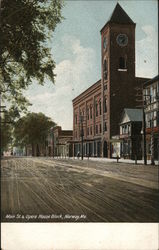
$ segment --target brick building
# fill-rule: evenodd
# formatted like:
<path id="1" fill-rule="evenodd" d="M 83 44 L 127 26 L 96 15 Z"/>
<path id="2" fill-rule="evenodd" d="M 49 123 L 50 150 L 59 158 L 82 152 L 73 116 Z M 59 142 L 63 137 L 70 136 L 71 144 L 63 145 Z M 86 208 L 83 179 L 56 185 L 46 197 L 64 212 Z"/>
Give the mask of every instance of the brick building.
<path id="1" fill-rule="evenodd" d="M 102 112 L 101 107 L 102 109 L 101 98 L 101 81 L 98 81 L 93 85 L 73 100 L 73 107 L 74 105 L 73 114 L 73 127 L 74 149 L 74 155 L 76 156 L 78 152 L 81 152 L 81 145 L 80 141 L 82 131 L 83 133 L 83 137 L 84 141 L 83 146 L 83 152 L 85 156 L 89 154 L 91 156 L 100 156 L 101 154 L 101 137 L 102 129 L 101 120 Z"/>
<path id="2" fill-rule="evenodd" d="M 117 135 L 119 135 L 119 126 L 121 115 L 125 107 L 126 108 L 135 108 L 137 104 L 135 96 L 137 93 L 136 87 L 142 88 L 142 84 L 149 79 L 135 77 L 135 29 L 136 25 L 121 7 L 118 2 L 110 18 L 101 30 L 101 80 L 94 84 L 78 96 L 73 101 L 73 131 L 74 151 L 74 155 L 83 149 L 84 154 L 89 154 L 93 156 L 112 157 L 112 147 L 113 139 Z M 81 145 L 81 138 L 83 138 L 83 147 Z M 81 132 L 84 133 L 83 137 Z"/>
<path id="3" fill-rule="evenodd" d="M 61 130 L 63 129 L 59 126 L 53 127 L 55 128 L 50 129 L 50 132 L 48 136 L 48 155 L 51 156 L 60 156 L 65 157 L 67 156 L 71 157 L 72 155 L 72 145 L 73 131 L 71 130 Z"/>
<path id="4" fill-rule="evenodd" d="M 146 125 L 146 138 L 147 152 L 147 156 L 149 160 L 152 156 L 152 152 L 154 160 L 159 160 L 159 76 L 157 76 L 152 79 L 144 83 L 143 88 L 143 93 L 145 101 L 144 106 L 145 115 Z"/>

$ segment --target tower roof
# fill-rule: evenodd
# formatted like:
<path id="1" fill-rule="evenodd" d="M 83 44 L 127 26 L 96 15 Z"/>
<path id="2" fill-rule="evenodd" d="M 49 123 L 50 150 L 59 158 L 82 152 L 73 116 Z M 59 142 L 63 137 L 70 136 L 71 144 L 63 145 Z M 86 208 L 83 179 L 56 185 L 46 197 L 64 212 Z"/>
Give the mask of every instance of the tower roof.
<path id="1" fill-rule="evenodd" d="M 132 20 L 128 15 L 119 4 L 118 2 L 110 18 L 101 30 L 102 31 L 105 26 L 109 23 L 122 24 L 131 24 L 135 25 L 135 24 Z"/>

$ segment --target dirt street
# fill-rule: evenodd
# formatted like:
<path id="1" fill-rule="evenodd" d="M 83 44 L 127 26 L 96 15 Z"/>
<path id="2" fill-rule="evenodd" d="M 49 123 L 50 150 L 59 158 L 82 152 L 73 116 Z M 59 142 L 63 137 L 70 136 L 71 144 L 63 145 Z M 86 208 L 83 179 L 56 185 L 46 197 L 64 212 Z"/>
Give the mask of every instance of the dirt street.
<path id="1" fill-rule="evenodd" d="M 61 159 L 41 158 L 31 158 L 4 158 L 1 162 L 1 210 L 2 222 L 94 222 L 159 222 L 158 177 L 158 166 L 148 166 L 119 163 L 109 163 L 86 160 Z"/>

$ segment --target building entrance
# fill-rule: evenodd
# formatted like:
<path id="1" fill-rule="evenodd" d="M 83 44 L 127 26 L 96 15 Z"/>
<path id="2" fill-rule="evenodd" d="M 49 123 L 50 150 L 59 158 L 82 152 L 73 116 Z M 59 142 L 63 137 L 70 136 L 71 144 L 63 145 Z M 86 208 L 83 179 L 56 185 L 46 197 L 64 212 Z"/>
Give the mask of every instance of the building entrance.
<path id="1" fill-rule="evenodd" d="M 108 142 L 104 141 L 103 150 L 103 155 L 106 159 L 108 156 L 108 154 L 107 143 Z"/>

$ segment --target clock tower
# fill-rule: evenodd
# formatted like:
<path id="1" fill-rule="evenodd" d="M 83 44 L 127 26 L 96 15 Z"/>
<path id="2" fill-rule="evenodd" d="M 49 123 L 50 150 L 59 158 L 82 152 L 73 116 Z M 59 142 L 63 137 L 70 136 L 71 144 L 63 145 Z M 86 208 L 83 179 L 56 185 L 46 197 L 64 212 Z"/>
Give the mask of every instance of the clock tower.
<path id="1" fill-rule="evenodd" d="M 101 97 L 103 105 L 102 106 L 102 155 L 105 157 L 111 157 L 112 144 L 113 138 L 115 141 L 116 135 L 119 135 L 119 125 L 122 112 L 124 108 L 134 108 L 135 104 L 135 99 L 134 101 L 136 83 L 135 74 L 135 27 L 136 25 L 118 3 L 117 4 L 112 14 L 110 19 L 101 30 Z"/>

